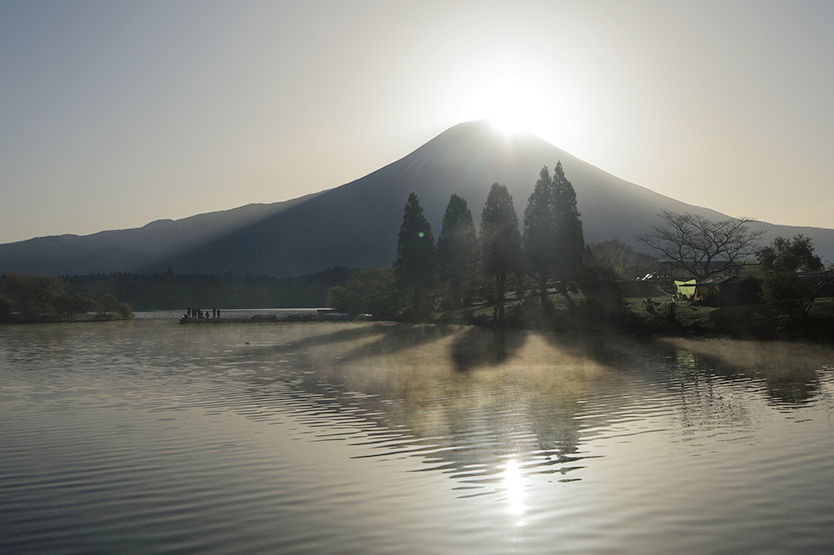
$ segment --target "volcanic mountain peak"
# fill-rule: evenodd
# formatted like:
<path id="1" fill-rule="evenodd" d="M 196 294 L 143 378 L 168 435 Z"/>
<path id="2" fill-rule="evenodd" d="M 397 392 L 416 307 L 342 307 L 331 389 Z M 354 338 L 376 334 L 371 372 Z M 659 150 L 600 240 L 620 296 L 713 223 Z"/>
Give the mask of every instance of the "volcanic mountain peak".
<path id="1" fill-rule="evenodd" d="M 477 223 L 492 182 L 504 183 L 512 195 L 517 213 L 521 216 L 542 167 L 561 162 L 567 177 L 574 185 L 587 243 L 616 238 L 633 243 L 635 234 L 648 230 L 661 210 L 698 213 L 712 219 L 725 219 L 724 215 L 705 208 L 688 205 L 613 176 L 530 134 L 504 135 L 484 120 L 457 124 L 404 157 L 364 177 L 336 188 L 282 203 L 254 205 L 172 221 L 157 221 L 138 229 L 104 232 L 84 237 L 70 236 L 51 237 L 0 245 L 0 274 L 11 270 L 58 274 L 123 272 L 154 273 L 171 268 L 177 273 L 247 273 L 280 276 L 303 275 L 336 266 L 359 267 L 386 267 L 393 260 L 403 207 L 411 191 L 416 193 L 437 236 L 450 194 L 465 198 Z M 761 223 L 754 228 L 768 230 L 765 240 L 803 233 L 813 239 L 820 255 L 834 260 L 834 230 L 780 226 Z"/>

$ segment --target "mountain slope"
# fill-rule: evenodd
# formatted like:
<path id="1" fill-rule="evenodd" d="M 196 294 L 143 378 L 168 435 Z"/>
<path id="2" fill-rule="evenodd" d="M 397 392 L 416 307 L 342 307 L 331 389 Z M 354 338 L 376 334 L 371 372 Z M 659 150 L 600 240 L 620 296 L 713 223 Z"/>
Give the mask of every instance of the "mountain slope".
<path id="1" fill-rule="evenodd" d="M 51 274 L 77 274 L 137 271 L 141 268 L 158 266 L 179 253 L 206 243 L 312 198 L 315 194 L 280 203 L 266 204 L 252 204 L 229 210 L 198 215 L 178 220 L 157 220 L 140 228 L 99 232 L 88 236 L 67 235 L 43 237 L 0 245 L 0 273 L 6 273 L 10 270 Z"/>
<path id="2" fill-rule="evenodd" d="M 10 270 L 67 273 L 130 271 L 144 273 L 161 272 L 170 267 L 177 273 L 221 273 L 230 269 L 239 274 L 251 273 L 278 276 L 304 275 L 338 265 L 351 267 L 388 266 L 395 256 L 397 235 L 408 193 L 417 193 L 437 236 L 440 231 L 441 219 L 451 193 L 466 199 L 477 223 L 492 182 L 506 183 L 520 217 L 543 164 L 551 168 L 560 160 L 575 188 L 587 243 L 617 237 L 633 244 L 633 235 L 649 229 L 661 209 L 702 214 L 715 220 L 727 217 L 705 208 L 688 205 L 617 178 L 530 134 L 510 138 L 500 135 L 486 122 L 467 122 L 451 128 L 403 158 L 351 183 L 314 195 L 274 205 L 257 205 L 165 223 L 157 222 L 136 230 L 115 231 L 84 237 L 52 237 L 0 246 L 0 273 Z M 818 252 L 825 258 L 834 259 L 834 230 L 760 224 L 755 226 L 767 230 L 766 240 L 803 233 L 814 239 Z M 170 242 L 171 234 L 182 238 Z"/>

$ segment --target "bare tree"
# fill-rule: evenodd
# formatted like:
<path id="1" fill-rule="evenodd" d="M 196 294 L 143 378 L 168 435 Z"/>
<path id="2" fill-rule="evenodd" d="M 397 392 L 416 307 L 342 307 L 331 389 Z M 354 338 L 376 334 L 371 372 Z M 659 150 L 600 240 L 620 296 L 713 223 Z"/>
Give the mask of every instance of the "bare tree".
<path id="1" fill-rule="evenodd" d="M 700 215 L 662 210 L 659 216 L 663 222 L 660 226 L 653 226 L 651 233 L 635 236 L 638 240 L 688 271 L 697 279 L 704 279 L 742 261 L 756 252 L 758 239 L 763 235 L 765 231 L 750 231 L 748 224 L 756 220 L 745 218 L 731 218 L 726 220 L 714 221 Z"/>
<path id="2" fill-rule="evenodd" d="M 616 306 L 624 306 L 625 284 L 651 271 L 656 258 L 641 252 L 635 251 L 633 247 L 618 239 L 610 239 L 586 246 L 584 260 L 584 268 L 586 278 L 597 281 L 602 284 L 612 297 Z"/>
<path id="3" fill-rule="evenodd" d="M 611 274 L 615 279 L 629 281 L 645 275 L 653 270 L 656 257 L 637 251 L 630 245 L 617 238 L 602 241 L 587 246 L 586 259 L 590 270 L 597 269 L 604 267 L 607 273 Z"/>

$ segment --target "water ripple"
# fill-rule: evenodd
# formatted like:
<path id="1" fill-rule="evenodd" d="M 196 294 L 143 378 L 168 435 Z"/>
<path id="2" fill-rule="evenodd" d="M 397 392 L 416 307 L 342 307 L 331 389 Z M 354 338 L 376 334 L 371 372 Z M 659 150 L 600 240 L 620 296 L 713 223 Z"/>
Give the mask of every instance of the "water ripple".
<path id="1" fill-rule="evenodd" d="M 527 552 L 551 545 L 524 526 L 533 522 L 581 552 L 611 552 L 645 544 L 625 540 L 666 527 L 675 541 L 653 537 L 660 553 L 680 542 L 702 552 L 705 529 L 738 547 L 733 526 L 760 540 L 759 547 L 786 545 L 777 533 L 783 522 L 813 522 L 809 550 L 828 541 L 834 495 L 824 478 L 831 475 L 832 360 L 830 351 L 811 349 L 800 360 L 796 350 L 773 348 L 764 362 L 761 347 L 732 344 L 753 360 L 748 366 L 724 345 L 689 341 L 567 340 L 528 333 L 508 334 L 508 357 L 500 362 L 488 352 L 498 338 L 489 330 L 450 327 L 441 332 L 406 326 L 280 327 L 186 329 L 157 322 L 80 327 L 58 326 L 0 329 L 0 547 L 5 552 L 105 553 L 114 552 L 221 553 L 236 545 L 235 552 L 390 552 L 395 545 L 435 545 L 438 530 L 454 531 L 438 553 L 478 545 L 490 551 L 515 536 Z M 465 344 L 487 351 L 460 358 Z M 600 546 L 614 531 L 622 541 Z M 357 526 L 356 522 L 380 522 L 385 526 Z"/>

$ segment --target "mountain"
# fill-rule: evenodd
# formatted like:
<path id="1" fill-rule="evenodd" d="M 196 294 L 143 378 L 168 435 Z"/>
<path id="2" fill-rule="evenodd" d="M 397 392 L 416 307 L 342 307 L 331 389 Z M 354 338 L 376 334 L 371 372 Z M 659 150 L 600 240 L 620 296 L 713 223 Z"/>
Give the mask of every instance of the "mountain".
<path id="1" fill-rule="evenodd" d="M 503 136 L 485 121 L 458 124 L 401 159 L 355 181 L 327 191 L 281 203 L 248 206 L 171 221 L 158 221 L 137 229 L 104 232 L 87 236 L 63 235 L 0 245 L 0 274 L 11 270 L 57 274 L 113 272 L 156 273 L 172 268 L 175 273 L 220 273 L 231 270 L 238 274 L 264 274 L 278 277 L 304 275 L 335 266 L 360 267 L 386 267 L 394 258 L 403 208 L 410 192 L 416 192 L 437 236 L 450 194 L 465 198 L 477 223 L 492 182 L 507 184 L 520 219 L 542 166 L 554 167 L 561 160 L 567 178 L 573 182 L 588 244 L 615 237 L 634 244 L 633 237 L 658 222 L 657 215 L 662 209 L 698 213 L 715 220 L 728 217 L 706 208 L 689 205 L 612 176 L 533 135 Z M 767 231 L 763 241 L 803 234 L 812 238 L 823 259 L 834 260 L 834 229 L 782 226 L 762 222 L 750 227 Z"/>
<path id="2" fill-rule="evenodd" d="M 67 235 L 43 237 L 0 245 L 0 274 L 13 270 L 25 272 L 38 272 L 50 274 L 77 274 L 137 271 L 143 268 L 155 267 L 162 261 L 209 242 L 313 198 L 316 193 L 288 201 L 270 204 L 252 204 L 229 210 L 198 215 L 178 220 L 157 220 L 140 228 L 100 232 L 88 236 Z"/>

